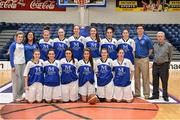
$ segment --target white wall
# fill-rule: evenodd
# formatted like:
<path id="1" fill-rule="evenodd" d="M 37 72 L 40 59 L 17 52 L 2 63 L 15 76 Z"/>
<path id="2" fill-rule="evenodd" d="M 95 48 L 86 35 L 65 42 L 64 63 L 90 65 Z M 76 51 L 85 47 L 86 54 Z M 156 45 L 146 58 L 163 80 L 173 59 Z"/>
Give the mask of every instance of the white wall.
<path id="1" fill-rule="evenodd" d="M 125 24 L 148 23 L 163 24 L 168 23 L 166 24 L 175 23 L 180 24 L 180 12 L 155 12 L 157 13 L 151 12 L 119 12 L 115 11 L 115 0 L 107 0 L 108 2 L 107 7 L 105 8 L 89 8 L 86 12 L 86 21 L 84 21 L 88 24 L 93 22 L 98 23 L 114 23 Z M 79 12 L 77 8 L 67 8 L 67 12 L 60 12 L 30 11 L 4 11 L 0 10 L 0 21 L 3 22 L 15 22 L 34 23 L 70 23 L 79 24 Z"/>

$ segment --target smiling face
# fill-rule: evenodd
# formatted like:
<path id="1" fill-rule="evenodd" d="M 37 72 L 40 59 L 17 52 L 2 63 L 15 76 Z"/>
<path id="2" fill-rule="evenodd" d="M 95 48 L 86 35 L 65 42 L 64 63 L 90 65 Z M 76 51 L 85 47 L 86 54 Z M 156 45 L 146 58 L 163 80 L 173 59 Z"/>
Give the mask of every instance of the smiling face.
<path id="1" fill-rule="evenodd" d="M 90 36 L 92 37 L 96 37 L 97 31 L 95 28 L 91 28 L 90 31 Z"/>
<path id="2" fill-rule="evenodd" d="M 124 57 L 124 50 L 120 49 L 118 52 L 118 59 L 123 59 Z"/>
<path id="3" fill-rule="evenodd" d="M 24 38 L 23 34 L 18 34 L 16 37 L 16 42 L 18 43 L 22 43 L 23 42 L 23 38 Z"/>
<path id="4" fill-rule="evenodd" d="M 83 53 L 84 59 L 88 61 L 90 57 L 90 52 L 88 51 L 84 51 L 84 55 Z"/>
<path id="5" fill-rule="evenodd" d="M 108 51 L 106 49 L 102 49 L 101 52 L 101 56 L 103 59 L 107 59 L 108 57 Z"/>
<path id="6" fill-rule="evenodd" d="M 156 37 L 158 41 L 158 42 L 163 43 L 165 40 L 165 36 L 163 32 L 158 32 Z"/>
<path id="7" fill-rule="evenodd" d="M 28 40 L 29 41 L 33 41 L 34 37 L 34 34 L 31 32 L 29 32 L 27 36 Z"/>
<path id="8" fill-rule="evenodd" d="M 54 60 L 55 58 L 55 52 L 52 50 L 51 49 L 48 53 L 48 56 L 49 60 Z"/>
<path id="9" fill-rule="evenodd" d="M 36 59 L 36 61 L 40 59 L 40 51 L 36 51 L 33 53 L 33 57 L 35 61 Z"/>
<path id="10" fill-rule="evenodd" d="M 49 41 L 50 37 L 50 31 L 48 30 L 44 30 L 43 33 L 43 37 L 46 42 Z"/>
<path id="11" fill-rule="evenodd" d="M 59 39 L 60 38 L 64 38 L 65 34 L 65 31 L 63 29 L 59 29 L 58 32 Z"/>
<path id="12" fill-rule="evenodd" d="M 106 34 L 106 35 L 108 39 L 112 39 L 113 35 L 113 30 L 111 29 L 107 29 Z"/>
<path id="13" fill-rule="evenodd" d="M 125 29 L 125 31 L 124 29 L 122 35 L 124 39 L 130 38 L 129 37 L 129 31 Z"/>
<path id="14" fill-rule="evenodd" d="M 137 29 L 137 34 L 139 35 L 143 35 L 144 34 L 144 30 L 143 26 L 138 26 Z"/>
<path id="15" fill-rule="evenodd" d="M 70 60 L 71 58 L 72 60 L 72 52 L 70 50 L 66 50 L 65 55 L 66 59 Z"/>
<path id="16" fill-rule="evenodd" d="M 79 35 L 80 31 L 80 27 L 78 26 L 74 26 L 73 31 L 75 35 Z"/>

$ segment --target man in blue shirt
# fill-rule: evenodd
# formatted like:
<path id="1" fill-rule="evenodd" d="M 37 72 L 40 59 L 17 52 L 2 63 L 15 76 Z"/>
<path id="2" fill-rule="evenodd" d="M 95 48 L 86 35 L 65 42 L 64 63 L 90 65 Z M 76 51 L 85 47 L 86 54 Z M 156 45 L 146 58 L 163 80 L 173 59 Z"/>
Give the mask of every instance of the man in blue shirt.
<path id="1" fill-rule="evenodd" d="M 149 56 L 152 52 L 153 46 L 153 44 L 151 40 L 148 36 L 144 34 L 144 29 L 143 25 L 138 25 L 137 28 L 137 33 L 138 35 L 134 38 L 136 46 L 135 57 L 135 95 L 136 97 L 140 97 L 141 90 L 141 86 L 140 77 L 142 76 L 143 84 L 143 94 L 145 99 L 149 98 L 150 93 L 149 78 Z M 142 72 L 142 75 L 141 74 Z"/>

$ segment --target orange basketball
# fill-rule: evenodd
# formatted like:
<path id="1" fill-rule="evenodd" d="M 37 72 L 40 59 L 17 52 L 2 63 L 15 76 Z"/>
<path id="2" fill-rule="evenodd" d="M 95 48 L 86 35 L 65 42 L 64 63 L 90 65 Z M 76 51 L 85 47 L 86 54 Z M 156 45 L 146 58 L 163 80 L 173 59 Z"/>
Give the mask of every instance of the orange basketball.
<path id="1" fill-rule="evenodd" d="M 99 101 L 97 96 L 95 95 L 89 95 L 88 99 L 88 103 L 92 105 L 96 104 L 98 101 Z"/>

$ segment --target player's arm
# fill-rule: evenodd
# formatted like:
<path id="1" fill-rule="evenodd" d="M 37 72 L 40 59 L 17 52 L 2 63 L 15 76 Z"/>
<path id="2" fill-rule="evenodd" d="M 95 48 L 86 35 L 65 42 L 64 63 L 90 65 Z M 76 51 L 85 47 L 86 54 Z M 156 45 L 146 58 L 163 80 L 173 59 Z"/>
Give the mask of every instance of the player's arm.
<path id="1" fill-rule="evenodd" d="M 132 81 L 134 74 L 134 65 L 130 62 L 132 61 L 129 61 L 130 67 L 130 78 Z"/>
<path id="2" fill-rule="evenodd" d="M 28 76 L 30 68 L 30 60 L 27 64 L 26 68 L 25 66 L 24 74 L 23 77 L 24 75 L 25 85 L 25 90 L 28 90 Z"/>

